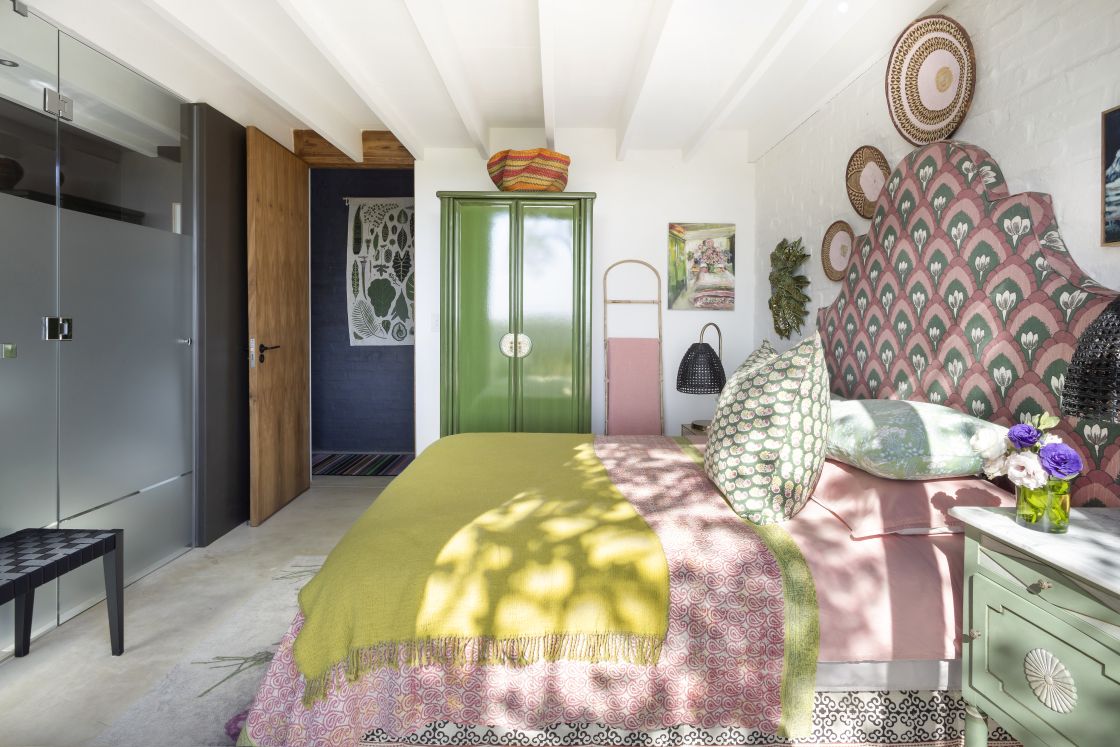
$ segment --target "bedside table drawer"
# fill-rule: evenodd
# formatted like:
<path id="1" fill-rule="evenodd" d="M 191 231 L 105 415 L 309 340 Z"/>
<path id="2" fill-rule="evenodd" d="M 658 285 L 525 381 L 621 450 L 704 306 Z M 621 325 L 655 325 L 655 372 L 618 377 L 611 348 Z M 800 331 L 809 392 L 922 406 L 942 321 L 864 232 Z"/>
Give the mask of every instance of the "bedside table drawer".
<path id="1" fill-rule="evenodd" d="M 985 537 L 979 549 L 978 565 L 988 574 L 1001 578 L 1025 598 L 1038 598 L 1056 607 L 1107 623 L 1120 629 L 1120 610 L 1115 609 L 1116 600 L 1080 585 L 1059 571 L 999 542 Z"/>
<path id="2" fill-rule="evenodd" d="M 971 628 L 980 634 L 970 642 L 965 685 L 1021 724 L 1048 746 L 1101 747 L 1117 745 L 1119 732 L 1117 715 L 1120 711 L 1120 653 L 1084 635 L 1036 605 L 978 574 L 970 577 Z"/>

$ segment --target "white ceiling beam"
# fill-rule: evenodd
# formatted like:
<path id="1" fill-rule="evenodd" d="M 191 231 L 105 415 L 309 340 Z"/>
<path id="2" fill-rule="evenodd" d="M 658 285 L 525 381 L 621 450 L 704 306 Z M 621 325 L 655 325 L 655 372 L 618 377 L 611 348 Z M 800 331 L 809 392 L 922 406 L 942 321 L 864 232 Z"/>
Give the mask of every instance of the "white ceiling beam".
<path id="1" fill-rule="evenodd" d="M 375 66 L 361 56 L 361 50 L 348 43 L 339 33 L 330 6 L 319 0 L 277 0 L 320 53 L 360 97 L 365 104 L 416 160 L 424 158 L 424 144 L 416 129 L 378 81 L 375 73 Z"/>
<path id="2" fill-rule="evenodd" d="M 748 96 L 762 78 L 774 68 L 774 63 L 808 22 L 812 21 L 823 0 L 792 0 L 774 26 L 764 42 L 746 62 L 735 79 L 728 87 L 716 105 L 685 144 L 683 150 L 683 155 L 686 160 L 691 158 L 698 150 L 726 121 Z"/>
<path id="3" fill-rule="evenodd" d="M 942 0 L 852 0 L 850 13 L 829 37 L 824 29 L 808 29 L 798 38 L 797 49 L 807 47 L 819 50 L 816 55 L 796 61 L 783 61 L 783 65 L 800 65 L 799 73 L 806 82 L 801 95 L 796 97 L 783 96 L 780 104 L 761 103 L 760 107 L 769 110 L 769 117 L 751 123 L 748 160 L 756 161 L 889 53 L 898 34 L 912 21 L 940 7 Z M 758 85 L 760 98 L 777 102 L 778 94 L 771 85 Z"/>
<path id="4" fill-rule="evenodd" d="M 538 18 L 540 61 L 544 125 L 547 147 L 555 150 L 556 112 L 556 40 L 555 36 L 557 5 L 558 0 L 538 0 Z"/>
<path id="5" fill-rule="evenodd" d="M 270 98 L 355 161 L 363 160 L 362 129 L 376 129 L 380 123 L 299 29 L 273 0 L 239 0 L 233 3 L 214 0 L 143 0 L 146 4 L 237 72 Z M 283 145 L 291 148 L 291 139 Z"/>
<path id="6" fill-rule="evenodd" d="M 489 156 L 489 128 L 471 93 L 471 87 L 458 56 L 452 32 L 439 0 L 404 0 L 407 9 L 446 90 L 473 144 L 484 159 Z"/>
<path id="7" fill-rule="evenodd" d="M 639 101 L 648 81 L 651 67 L 664 33 L 675 0 L 653 0 L 653 6 L 649 15 L 643 40 L 635 61 L 635 65 L 623 100 L 618 128 L 617 160 L 624 160 L 630 145 L 634 121 L 634 115 Z"/>

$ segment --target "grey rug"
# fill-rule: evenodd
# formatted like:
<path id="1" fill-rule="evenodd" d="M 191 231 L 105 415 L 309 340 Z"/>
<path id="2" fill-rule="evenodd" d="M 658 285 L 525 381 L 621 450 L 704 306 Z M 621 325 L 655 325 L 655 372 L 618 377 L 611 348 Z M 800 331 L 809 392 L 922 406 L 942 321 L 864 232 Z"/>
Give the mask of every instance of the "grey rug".
<path id="1" fill-rule="evenodd" d="M 249 706 L 279 642 L 296 612 L 298 591 L 321 566 L 325 557 L 300 556 L 274 574 L 272 579 L 239 607 L 233 608 L 211 633 L 171 669 L 165 678 L 129 707 L 94 743 L 97 747 L 123 747 L 159 745 L 163 747 L 227 747 L 233 743 L 224 729 L 228 719 Z"/>

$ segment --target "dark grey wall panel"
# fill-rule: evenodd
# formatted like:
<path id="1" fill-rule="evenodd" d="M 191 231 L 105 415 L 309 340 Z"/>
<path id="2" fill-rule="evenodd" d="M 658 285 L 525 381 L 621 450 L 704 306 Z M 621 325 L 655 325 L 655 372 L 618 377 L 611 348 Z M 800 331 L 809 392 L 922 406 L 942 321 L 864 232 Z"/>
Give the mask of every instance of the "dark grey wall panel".
<path id="1" fill-rule="evenodd" d="M 346 313 L 347 210 L 344 197 L 405 197 L 414 195 L 412 170 L 315 169 L 311 170 L 311 332 L 312 354 L 312 447 L 314 451 L 360 452 L 411 452 L 414 448 L 414 346 L 350 346 Z"/>
<path id="2" fill-rule="evenodd" d="M 192 104 L 187 106 L 193 123 L 191 214 L 196 253 L 197 310 L 196 333 L 196 514 L 194 544 L 203 547 L 249 518 L 249 455 L 246 178 L 245 128 L 206 104 Z"/>

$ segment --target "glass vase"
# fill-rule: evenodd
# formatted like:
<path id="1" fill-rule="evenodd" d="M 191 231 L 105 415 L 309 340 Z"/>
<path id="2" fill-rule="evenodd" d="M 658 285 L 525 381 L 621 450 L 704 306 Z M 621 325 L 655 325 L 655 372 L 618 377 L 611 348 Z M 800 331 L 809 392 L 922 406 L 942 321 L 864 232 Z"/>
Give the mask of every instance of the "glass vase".
<path id="1" fill-rule="evenodd" d="M 1021 486 L 1016 487 L 1016 520 L 1018 524 L 1039 531 L 1054 533 L 1064 533 L 1068 531 L 1070 506 L 1070 492 L 1068 480 L 1051 479 L 1045 487 L 1034 489 Z"/>

